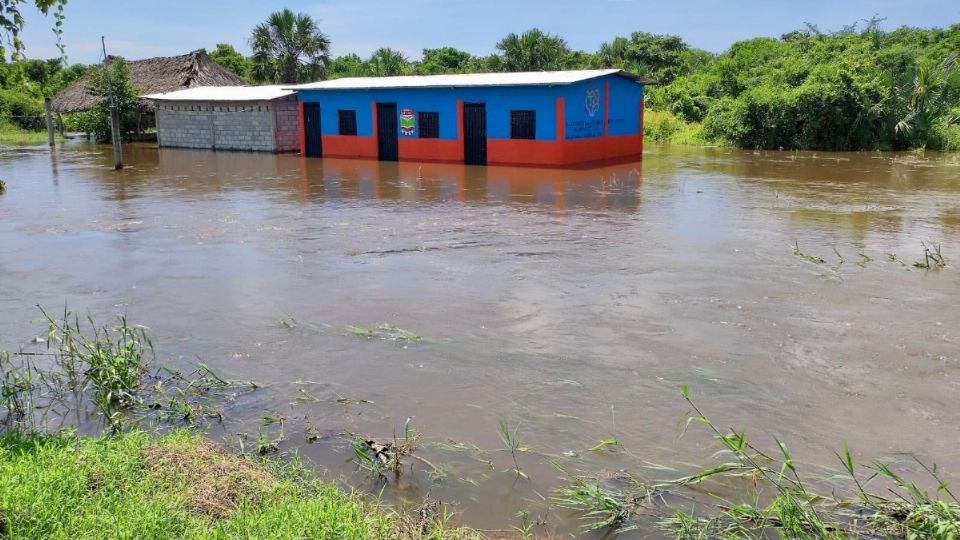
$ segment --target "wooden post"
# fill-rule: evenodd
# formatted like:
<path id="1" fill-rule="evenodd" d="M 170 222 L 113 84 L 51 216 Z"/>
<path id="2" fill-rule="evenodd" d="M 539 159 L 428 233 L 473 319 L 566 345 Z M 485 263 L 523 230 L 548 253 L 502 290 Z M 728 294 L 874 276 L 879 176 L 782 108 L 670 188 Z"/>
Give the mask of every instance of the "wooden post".
<path id="1" fill-rule="evenodd" d="M 55 141 L 53 124 L 51 110 L 51 100 L 48 96 L 44 100 L 45 114 L 46 126 L 48 137 L 48 143 L 51 147 L 55 146 Z"/>
<path id="2" fill-rule="evenodd" d="M 121 140 L 120 116 L 117 106 L 112 102 L 110 106 L 111 124 L 111 137 L 113 145 L 115 164 L 115 170 L 119 170 L 123 168 L 122 149 Z"/>

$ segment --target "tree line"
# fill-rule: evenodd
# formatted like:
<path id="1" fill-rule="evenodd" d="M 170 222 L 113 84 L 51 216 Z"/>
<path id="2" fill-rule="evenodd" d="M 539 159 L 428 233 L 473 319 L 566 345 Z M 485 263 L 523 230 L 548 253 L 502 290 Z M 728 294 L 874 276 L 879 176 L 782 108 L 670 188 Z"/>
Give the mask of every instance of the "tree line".
<path id="1" fill-rule="evenodd" d="M 945 29 L 902 28 L 886 31 L 876 16 L 830 33 L 810 24 L 776 38 L 760 37 L 735 43 L 718 54 L 691 47 L 680 36 L 636 32 L 608 40 L 595 51 L 575 50 L 561 37 L 535 28 L 501 38 L 490 55 L 476 55 L 448 46 L 424 49 L 420 59 L 411 59 L 393 48 L 380 48 L 367 57 L 351 54 L 331 57 L 331 41 L 312 17 L 285 9 L 271 14 L 252 30 L 248 42 L 253 54 L 247 57 L 230 44 L 218 43 L 209 53 L 216 62 L 253 83 L 297 83 L 327 78 L 605 68 L 621 68 L 657 82 L 647 87 L 645 134 L 651 140 L 703 145 L 711 144 L 760 149 L 876 150 L 931 149 L 960 150 L 960 23 Z M 11 110 L 12 94 L 25 86 L 33 97 L 48 95 L 83 73 L 86 68 L 49 61 L 20 61 L 0 64 L 0 121 Z"/>
<path id="2" fill-rule="evenodd" d="M 254 82 L 302 82 L 325 78 L 606 68 L 620 68 L 656 81 L 648 88 L 646 102 L 649 112 L 645 133 L 655 140 L 694 144 L 716 144 L 758 149 L 895 150 L 922 148 L 960 150 L 960 23 L 945 29 L 900 28 L 888 32 L 882 29 L 883 18 L 866 19 L 834 32 L 825 32 L 810 24 L 776 38 L 760 37 L 738 42 L 719 55 L 689 46 L 680 36 L 635 32 L 606 41 L 595 51 L 573 50 L 563 38 L 536 28 L 508 35 L 495 44 L 495 53 L 479 56 L 451 47 L 423 49 L 421 59 L 412 60 L 393 48 L 380 48 L 365 59 L 354 53 L 330 58 L 330 41 L 309 16 L 285 11 L 276 13 L 254 30 L 251 40 L 254 56 L 246 58 L 229 44 L 218 44 L 211 55 L 221 64 Z"/>

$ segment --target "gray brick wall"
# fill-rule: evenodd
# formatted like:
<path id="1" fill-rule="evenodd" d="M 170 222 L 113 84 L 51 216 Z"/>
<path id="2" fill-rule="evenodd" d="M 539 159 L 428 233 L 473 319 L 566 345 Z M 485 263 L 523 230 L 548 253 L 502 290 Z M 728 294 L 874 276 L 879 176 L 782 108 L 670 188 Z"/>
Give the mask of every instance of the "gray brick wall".
<path id="1" fill-rule="evenodd" d="M 292 96 L 281 100 L 252 102 L 158 102 L 156 118 L 159 144 L 163 147 L 172 147 L 273 152 L 298 150 L 299 144 L 296 98 Z"/>
<path id="2" fill-rule="evenodd" d="M 276 139 L 276 148 L 278 152 L 295 151 L 299 151 L 299 132 L 298 101 L 294 95 L 283 99 L 274 101 L 274 110 L 276 130 L 275 135 Z"/>

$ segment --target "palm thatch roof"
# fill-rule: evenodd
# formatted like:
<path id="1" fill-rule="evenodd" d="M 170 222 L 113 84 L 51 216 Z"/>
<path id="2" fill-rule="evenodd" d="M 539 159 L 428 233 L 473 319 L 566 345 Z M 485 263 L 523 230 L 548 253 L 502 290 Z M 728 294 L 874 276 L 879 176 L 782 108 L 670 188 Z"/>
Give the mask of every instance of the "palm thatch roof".
<path id="1" fill-rule="evenodd" d="M 159 57 L 127 62 L 130 68 L 130 83 L 142 95 L 168 92 L 201 86 L 238 86 L 247 84 L 242 78 L 217 64 L 203 49 L 183 55 L 168 57 Z M 102 98 L 91 94 L 88 87 L 89 75 L 79 79 L 51 99 L 51 104 L 54 111 L 63 113 L 87 110 L 100 102 Z M 154 108 L 151 101 L 145 100 L 143 104 L 148 109 Z M 113 57 L 109 57 L 107 62 L 112 61 Z"/>

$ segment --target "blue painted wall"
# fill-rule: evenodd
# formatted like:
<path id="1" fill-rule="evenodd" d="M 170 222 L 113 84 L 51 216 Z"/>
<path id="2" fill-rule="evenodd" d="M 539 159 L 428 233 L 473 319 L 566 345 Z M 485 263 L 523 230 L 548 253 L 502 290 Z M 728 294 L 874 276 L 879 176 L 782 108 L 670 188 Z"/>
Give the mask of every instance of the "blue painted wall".
<path id="1" fill-rule="evenodd" d="M 609 76 L 577 83 L 562 88 L 561 94 L 565 102 L 565 140 L 575 140 L 599 137 L 603 136 L 604 100 L 605 87 L 609 82 L 609 121 L 608 134 L 612 136 L 635 134 L 639 134 L 639 103 L 644 94 L 644 86 L 624 77 Z"/>
<path id="2" fill-rule="evenodd" d="M 635 82 L 619 77 L 609 77 L 610 87 L 610 108 L 608 133 L 611 136 L 640 134 L 640 101 L 644 95 L 644 86 Z"/>
<path id="3" fill-rule="evenodd" d="M 556 97 L 563 97 L 565 101 L 565 131 L 567 140 L 602 136 L 604 92 L 605 81 L 610 83 L 610 135 L 639 133 L 639 100 L 643 94 L 643 86 L 630 80 L 616 76 L 606 76 L 588 81 L 562 86 L 390 89 L 368 90 L 304 90 L 299 92 L 299 100 L 305 103 L 319 103 L 321 110 L 321 130 L 323 135 L 339 135 L 338 110 L 356 110 L 358 136 L 373 136 L 372 102 L 396 103 L 399 117 L 400 109 L 412 109 L 416 112 L 439 112 L 440 139 L 457 140 L 457 101 L 486 103 L 488 139 L 510 139 L 510 110 L 536 110 L 536 140 L 556 140 Z M 599 105 L 592 116 L 585 100 L 588 91 L 599 91 Z M 412 138 L 419 136 L 416 130 Z"/>

